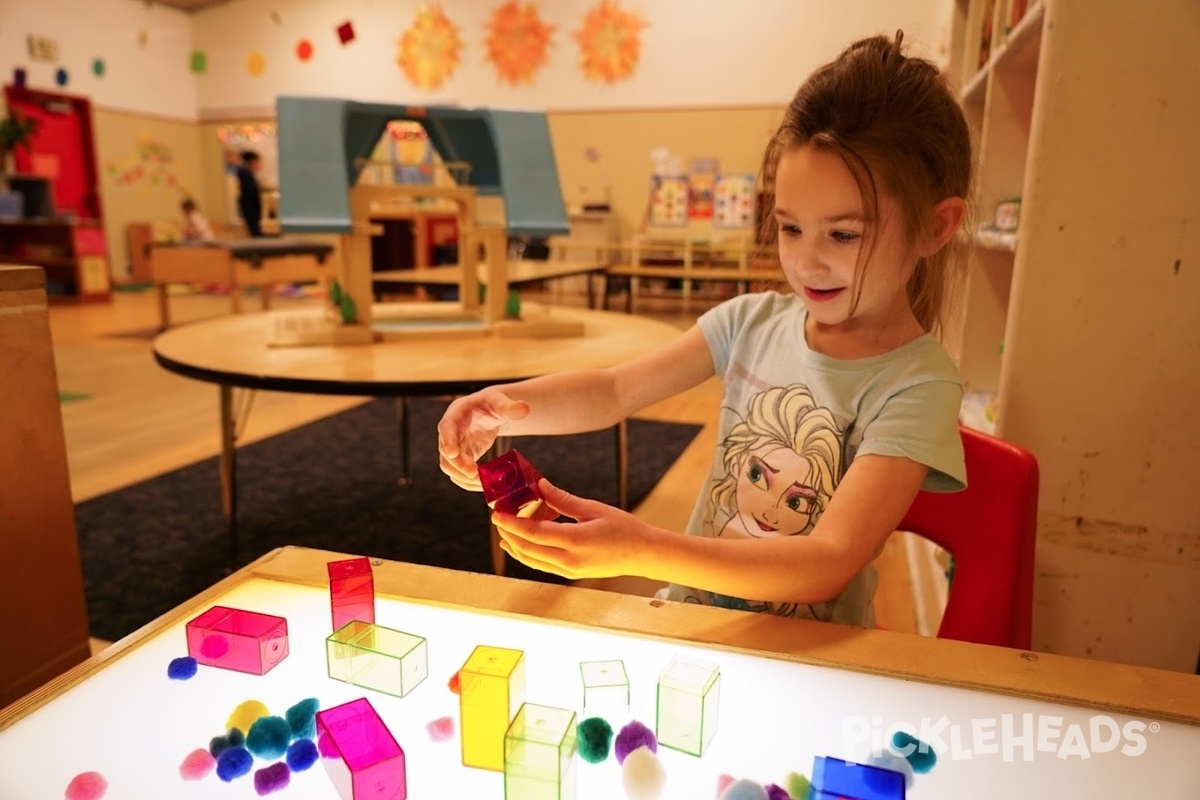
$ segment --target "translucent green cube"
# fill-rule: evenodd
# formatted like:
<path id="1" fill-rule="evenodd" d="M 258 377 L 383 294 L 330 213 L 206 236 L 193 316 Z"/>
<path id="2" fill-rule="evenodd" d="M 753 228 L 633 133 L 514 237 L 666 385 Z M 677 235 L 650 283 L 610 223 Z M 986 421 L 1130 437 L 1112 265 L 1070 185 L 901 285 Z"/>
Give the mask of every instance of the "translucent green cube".
<path id="1" fill-rule="evenodd" d="M 660 675 L 657 690 L 656 734 L 659 744 L 692 755 L 701 756 L 711 742 L 717 728 L 720 681 L 719 669 L 716 665 L 705 662 L 675 658 Z"/>
<path id="2" fill-rule="evenodd" d="M 630 695 L 629 683 L 624 664 L 620 659 L 611 661 L 593 661 L 580 663 L 583 691 L 583 706 L 584 716 L 622 715 L 628 712 Z"/>
<path id="3" fill-rule="evenodd" d="M 504 742 L 505 800 L 575 800 L 577 793 L 576 763 L 577 743 L 577 726 L 575 713 L 569 710 L 523 703 L 506 732 Z"/>
<path id="4" fill-rule="evenodd" d="M 403 698 L 425 679 L 428 673 L 427 643 L 425 638 L 358 620 L 352 620 L 326 638 L 328 677 L 355 685 Z"/>

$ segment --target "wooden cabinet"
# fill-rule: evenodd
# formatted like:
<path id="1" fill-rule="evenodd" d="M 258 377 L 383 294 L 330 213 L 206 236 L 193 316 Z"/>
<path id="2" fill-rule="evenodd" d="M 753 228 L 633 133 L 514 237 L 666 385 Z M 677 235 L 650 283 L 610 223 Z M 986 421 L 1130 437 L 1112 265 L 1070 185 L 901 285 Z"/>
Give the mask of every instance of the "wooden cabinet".
<path id="1" fill-rule="evenodd" d="M 36 267 L 0 267 L 0 429 L 0 640 L 6 641 L 4 657 L 0 658 L 0 708 L 89 657 L 88 622 L 67 462 L 43 272 Z"/>
<path id="2" fill-rule="evenodd" d="M 995 408 L 988 428 L 1035 453 L 1042 469 L 1033 645 L 1036 649 L 1193 672 L 1200 652 L 1200 505 L 1194 501 L 1194 455 L 1200 451 L 1200 419 L 1193 404 L 1200 391 L 1200 232 L 1197 220 L 1200 164 L 1193 156 L 1200 109 L 1200 19 L 1191 0 L 1096 4 L 1070 0 L 1032 1 L 1014 26 L 1009 15 L 1025 6 L 1020 0 L 953 0 L 950 76 L 959 88 L 978 145 L 978 222 L 990 223 L 999 202 L 1020 197 L 1020 217 L 1014 233 L 975 230 L 972 262 L 960 321 L 946 338 L 971 391 Z"/>
<path id="3" fill-rule="evenodd" d="M 51 302 L 68 301 L 106 301 L 111 299 L 111 281 L 107 243 L 102 223 L 94 220 L 25 219 L 0 221 L 0 264 L 20 264 L 43 267 L 46 278 L 46 291 Z"/>

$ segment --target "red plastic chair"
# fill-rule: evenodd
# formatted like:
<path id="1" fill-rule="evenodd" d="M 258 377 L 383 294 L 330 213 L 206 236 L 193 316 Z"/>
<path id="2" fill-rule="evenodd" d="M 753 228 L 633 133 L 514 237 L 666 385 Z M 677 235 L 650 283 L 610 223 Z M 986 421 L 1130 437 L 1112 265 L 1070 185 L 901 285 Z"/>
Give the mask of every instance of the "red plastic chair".
<path id="1" fill-rule="evenodd" d="M 958 493 L 920 492 L 898 529 L 918 534 L 950 552 L 954 559 L 954 572 L 938 637 L 1029 650 L 1031 635 L 1033 580 L 1039 481 L 1038 461 L 1030 452 L 987 434 L 960 426 L 964 446 L 968 488 Z"/>

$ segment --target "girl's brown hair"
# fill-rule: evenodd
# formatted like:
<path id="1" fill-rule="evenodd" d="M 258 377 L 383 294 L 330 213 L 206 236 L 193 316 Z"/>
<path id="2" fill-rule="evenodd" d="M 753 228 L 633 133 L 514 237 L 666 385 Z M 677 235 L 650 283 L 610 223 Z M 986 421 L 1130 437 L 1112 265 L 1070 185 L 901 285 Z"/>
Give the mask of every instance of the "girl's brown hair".
<path id="1" fill-rule="evenodd" d="M 817 70 L 800 88 L 786 110 L 780 126 L 766 148 L 762 168 L 764 196 L 764 239 L 773 245 L 779 232 L 773 216 L 776 168 L 780 154 L 807 144 L 839 155 L 858 184 L 868 225 L 877 220 L 879 191 L 885 191 L 899 202 L 906 239 L 915 243 L 924 233 L 932 207 L 946 197 L 971 198 L 972 156 L 970 134 L 961 107 L 934 63 L 902 54 L 903 33 L 898 31 L 894 40 L 879 35 L 855 42 L 833 61 Z M 956 235 L 946 247 L 919 261 L 906 289 L 915 316 L 926 331 L 938 332 L 944 324 L 945 307 L 965 269 L 965 239 Z M 868 235 L 856 269 L 854 293 L 856 305 L 861 291 L 863 271 L 873 248 L 873 236 Z"/>

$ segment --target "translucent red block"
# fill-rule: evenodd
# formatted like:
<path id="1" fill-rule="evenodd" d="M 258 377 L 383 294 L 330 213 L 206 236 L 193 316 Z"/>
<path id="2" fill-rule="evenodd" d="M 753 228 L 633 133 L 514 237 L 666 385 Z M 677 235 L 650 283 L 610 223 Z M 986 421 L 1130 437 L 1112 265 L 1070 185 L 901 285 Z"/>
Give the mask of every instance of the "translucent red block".
<path id="1" fill-rule="evenodd" d="M 485 499 L 488 505 L 495 510 L 523 517 L 533 516 L 541 508 L 542 498 L 538 489 L 538 482 L 542 477 L 525 458 L 515 450 L 510 450 L 480 465 L 478 469 Z"/>
<path id="2" fill-rule="evenodd" d="M 332 626 L 333 631 L 339 630 L 349 622 L 355 621 L 375 623 L 373 576 L 369 558 L 364 557 L 328 562 L 327 569 L 329 579 Z"/>

